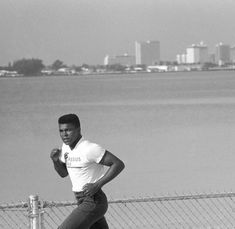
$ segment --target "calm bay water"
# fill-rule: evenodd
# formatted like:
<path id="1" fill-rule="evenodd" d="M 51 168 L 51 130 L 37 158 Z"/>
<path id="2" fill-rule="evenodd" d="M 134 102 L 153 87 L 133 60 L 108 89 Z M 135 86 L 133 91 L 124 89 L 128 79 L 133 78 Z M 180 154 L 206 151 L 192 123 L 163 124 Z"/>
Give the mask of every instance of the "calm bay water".
<path id="1" fill-rule="evenodd" d="M 67 200 L 73 198 L 70 182 L 68 178 L 61 179 L 56 173 L 49 158 L 50 150 L 61 145 L 57 127 L 57 118 L 64 113 L 77 113 L 80 117 L 84 136 L 100 144 L 124 160 L 127 168 L 120 176 L 105 187 L 106 192 L 109 198 L 118 198 L 159 194 L 215 191 L 234 190 L 235 186 L 234 172 L 235 168 L 235 72 L 220 72 L 198 72 L 122 75 L 69 77 L 65 76 L 55 77 L 4 78 L 0 80 L 0 136 L 1 146 L 0 177 L 1 183 L 0 202 L 6 202 L 24 200 L 31 194 L 39 194 L 42 199 L 53 200 Z"/>

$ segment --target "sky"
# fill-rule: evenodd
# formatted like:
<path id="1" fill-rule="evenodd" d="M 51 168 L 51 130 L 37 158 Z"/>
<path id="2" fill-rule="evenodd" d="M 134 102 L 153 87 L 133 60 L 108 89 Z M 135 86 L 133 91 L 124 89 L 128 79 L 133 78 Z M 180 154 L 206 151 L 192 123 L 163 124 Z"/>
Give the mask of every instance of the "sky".
<path id="1" fill-rule="evenodd" d="M 22 58 L 37 58 L 42 59 L 44 64 L 48 65 L 59 59 L 68 65 L 97 64 L 103 64 L 105 55 L 120 55 L 126 53 L 133 55 L 135 54 L 135 41 L 139 41 L 156 40 L 160 41 L 161 53 L 161 60 L 175 60 L 176 54 L 183 54 L 188 46 L 204 41 L 208 46 L 210 53 L 213 53 L 217 43 L 222 42 L 231 46 L 235 45 L 235 0 L 0 0 L 0 65 L 2 66 Z"/>

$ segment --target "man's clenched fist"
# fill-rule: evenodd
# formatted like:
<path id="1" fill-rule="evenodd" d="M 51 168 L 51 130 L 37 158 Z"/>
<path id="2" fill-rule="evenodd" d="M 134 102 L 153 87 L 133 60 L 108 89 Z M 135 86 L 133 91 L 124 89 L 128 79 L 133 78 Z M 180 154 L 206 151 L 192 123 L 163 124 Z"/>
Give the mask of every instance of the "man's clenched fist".
<path id="1" fill-rule="evenodd" d="M 61 149 L 55 148 L 51 151 L 51 152 L 50 156 L 53 161 L 58 161 L 61 153 Z"/>

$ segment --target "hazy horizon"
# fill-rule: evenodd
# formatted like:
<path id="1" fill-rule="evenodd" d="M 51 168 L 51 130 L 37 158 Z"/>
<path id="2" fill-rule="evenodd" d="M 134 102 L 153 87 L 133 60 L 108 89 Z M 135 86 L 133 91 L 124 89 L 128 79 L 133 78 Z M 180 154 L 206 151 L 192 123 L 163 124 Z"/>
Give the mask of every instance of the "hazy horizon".
<path id="1" fill-rule="evenodd" d="M 102 64 L 105 55 L 118 55 L 126 53 L 134 55 L 134 41 L 155 40 L 160 41 L 161 49 L 161 60 L 175 60 L 176 54 L 184 52 L 187 46 L 204 41 L 208 46 L 210 52 L 214 52 L 215 45 L 220 42 L 231 45 L 235 45 L 235 25 L 233 22 L 234 17 L 235 1 L 231 0 L 147 0 L 105 0 L 101 1 L 95 0 L 92 1 L 82 0 L 77 1 L 73 0 L 48 0 L 44 1 L 36 0 L 4 0 L 0 2 L 0 26 L 1 30 L 0 43 L 0 65 L 5 65 L 20 58 L 39 58 L 43 60 L 45 64 L 50 64 L 58 59 L 69 65 L 74 64 L 78 65 L 83 63 L 92 64 Z"/>

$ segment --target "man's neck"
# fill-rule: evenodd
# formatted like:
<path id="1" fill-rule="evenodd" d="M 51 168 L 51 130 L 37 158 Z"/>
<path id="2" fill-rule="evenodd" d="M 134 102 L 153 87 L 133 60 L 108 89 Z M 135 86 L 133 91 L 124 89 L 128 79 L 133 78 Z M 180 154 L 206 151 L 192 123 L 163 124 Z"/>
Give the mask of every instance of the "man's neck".
<path id="1" fill-rule="evenodd" d="M 82 136 L 81 134 L 73 144 L 69 146 L 71 150 L 73 150 L 82 137 Z"/>

